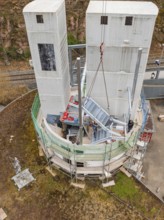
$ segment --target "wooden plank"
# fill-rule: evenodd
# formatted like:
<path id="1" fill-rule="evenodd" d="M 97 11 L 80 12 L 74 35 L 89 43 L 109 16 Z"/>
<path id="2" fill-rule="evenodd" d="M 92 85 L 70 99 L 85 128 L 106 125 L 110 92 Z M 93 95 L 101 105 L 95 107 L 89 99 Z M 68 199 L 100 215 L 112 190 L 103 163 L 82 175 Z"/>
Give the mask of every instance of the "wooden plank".
<path id="1" fill-rule="evenodd" d="M 115 181 L 113 180 L 111 181 L 110 181 L 106 183 L 102 183 L 102 186 L 105 187 L 114 186 L 115 185 Z"/>
<path id="2" fill-rule="evenodd" d="M 55 163 L 53 164 L 56 165 L 61 168 L 67 171 L 68 172 L 70 172 L 70 164 L 55 156 L 51 159 L 51 162 Z"/>
<path id="3" fill-rule="evenodd" d="M 122 168 L 121 166 L 120 171 L 130 178 L 132 176 L 123 166 Z"/>
<path id="4" fill-rule="evenodd" d="M 125 161 L 127 158 L 126 156 L 125 156 L 121 158 L 116 161 L 114 161 L 108 165 L 104 167 L 106 168 L 106 171 L 107 169 L 109 173 L 110 172 L 122 166 Z"/>
<path id="5" fill-rule="evenodd" d="M 77 167 L 77 174 L 104 174 L 102 165 L 101 167 Z M 116 161 L 114 161 L 108 165 L 105 166 L 105 170 L 107 170 L 109 174 L 111 170 L 113 170 L 120 167 L 121 166 L 122 166 L 127 157 L 126 156 L 122 158 L 121 158 Z"/>
<path id="6" fill-rule="evenodd" d="M 83 188 L 85 188 L 85 184 L 83 184 L 75 183 L 71 182 L 71 185 L 77 188 L 85 189 Z"/>
<path id="7" fill-rule="evenodd" d="M 54 177 L 57 175 L 53 169 L 52 171 L 52 168 L 48 166 L 47 165 L 46 170 Z"/>
<path id="8" fill-rule="evenodd" d="M 39 156 L 42 157 L 44 156 L 44 152 L 41 146 L 39 144 L 38 148 L 39 150 Z"/>
<path id="9" fill-rule="evenodd" d="M 76 173 L 79 174 L 103 174 L 103 168 L 102 166 L 100 167 L 77 167 Z M 70 164 L 64 161 L 58 157 L 54 156 L 51 160 L 51 162 L 52 162 L 59 167 L 67 171 L 68 172 L 70 172 Z M 122 157 L 124 158 L 121 158 L 117 161 L 112 162 L 109 166 L 110 167 L 106 166 L 105 165 L 105 169 L 108 170 L 109 175 L 110 175 L 110 171 L 111 171 L 115 169 L 121 167 L 124 162 L 126 158 L 127 157 Z"/>
<path id="10" fill-rule="evenodd" d="M 79 174 L 103 174 L 102 167 L 77 167 L 76 173 Z"/>

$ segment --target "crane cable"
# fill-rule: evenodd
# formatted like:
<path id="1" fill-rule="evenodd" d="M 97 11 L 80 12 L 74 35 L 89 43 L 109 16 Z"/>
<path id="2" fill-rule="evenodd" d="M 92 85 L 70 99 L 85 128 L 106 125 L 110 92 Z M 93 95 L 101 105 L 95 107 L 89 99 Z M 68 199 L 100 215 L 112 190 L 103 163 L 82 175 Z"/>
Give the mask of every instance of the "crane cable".
<path id="1" fill-rule="evenodd" d="M 108 94 L 106 81 L 105 76 L 103 61 L 104 49 L 105 33 L 106 27 L 105 29 L 105 24 L 102 24 L 101 31 L 101 37 L 100 52 L 100 61 L 97 68 L 93 79 L 89 89 L 88 92 L 87 97 L 90 97 L 91 95 L 92 90 L 95 83 L 98 72 L 99 72 L 100 66 L 102 66 L 103 80 L 104 80 L 105 90 L 107 101 L 107 107 L 108 111 L 110 107 L 109 106 L 109 99 Z M 106 16 L 106 10 L 107 4 L 107 0 L 105 0 L 103 1 L 102 12 L 102 16 Z"/>

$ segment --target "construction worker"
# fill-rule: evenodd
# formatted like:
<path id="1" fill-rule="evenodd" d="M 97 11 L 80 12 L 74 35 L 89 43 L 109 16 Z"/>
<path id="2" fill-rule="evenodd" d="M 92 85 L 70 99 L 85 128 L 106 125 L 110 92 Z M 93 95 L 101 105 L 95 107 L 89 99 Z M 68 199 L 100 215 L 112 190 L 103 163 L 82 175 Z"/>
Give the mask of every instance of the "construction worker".
<path id="1" fill-rule="evenodd" d="M 92 126 L 94 138 L 96 138 L 97 130 L 98 125 L 94 122 L 93 121 Z"/>

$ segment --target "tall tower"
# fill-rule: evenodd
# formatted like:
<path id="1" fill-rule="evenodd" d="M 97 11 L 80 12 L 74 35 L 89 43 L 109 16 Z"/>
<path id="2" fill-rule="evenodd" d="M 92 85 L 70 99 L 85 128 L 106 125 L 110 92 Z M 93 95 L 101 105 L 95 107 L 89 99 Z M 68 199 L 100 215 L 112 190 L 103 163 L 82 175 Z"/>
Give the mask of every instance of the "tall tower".
<path id="1" fill-rule="evenodd" d="M 107 109 L 107 98 L 109 102 L 109 110 L 110 114 L 121 118 L 126 115 L 129 115 L 129 101 L 131 104 L 131 119 L 134 119 L 135 114 L 140 96 L 150 46 L 156 17 L 158 13 L 158 8 L 152 2 L 136 2 L 130 1 L 125 3 L 124 1 L 90 1 L 86 15 L 86 34 L 87 56 L 87 92 L 90 91 L 91 84 L 93 86 L 91 95 L 96 102 L 106 109 Z M 100 62 L 100 44 L 103 43 L 104 50 L 102 55 L 104 71 L 101 64 L 94 85 L 92 83 L 97 69 Z M 135 74 L 136 70 L 136 66 L 139 48 L 142 48 L 141 63 L 138 65 L 139 69 L 137 75 Z M 105 89 L 105 81 L 106 82 L 107 92 Z"/>
<path id="2" fill-rule="evenodd" d="M 70 95 L 69 62 L 68 64 L 67 36 L 66 22 L 65 11 L 65 4 L 64 0 L 36 0 L 31 2 L 24 8 L 23 12 L 25 20 L 28 38 L 32 57 L 36 80 L 40 98 L 41 104 L 41 109 L 45 118 L 49 114 L 58 114 L 62 111 L 64 111 L 68 102 Z"/>

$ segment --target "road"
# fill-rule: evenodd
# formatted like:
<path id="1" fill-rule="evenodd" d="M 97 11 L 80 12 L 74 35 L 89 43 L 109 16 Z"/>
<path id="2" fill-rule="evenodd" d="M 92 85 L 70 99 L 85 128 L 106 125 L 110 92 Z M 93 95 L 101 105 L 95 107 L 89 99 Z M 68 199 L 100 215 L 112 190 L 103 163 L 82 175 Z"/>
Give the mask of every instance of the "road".
<path id="1" fill-rule="evenodd" d="M 145 178 L 144 177 L 143 183 L 158 197 L 162 200 L 164 201 L 164 183 L 163 185 L 164 177 L 164 170 L 163 172 L 164 166 L 164 152 L 163 147 L 164 139 L 163 130 L 164 126 L 164 122 L 160 122 L 157 118 L 159 114 L 164 114 L 164 105 L 163 100 L 151 100 L 151 105 L 155 126 L 156 132 L 154 133 L 151 141 L 149 145 L 148 146 L 146 154 L 144 158 L 143 167 L 144 174 Z"/>
<path id="2" fill-rule="evenodd" d="M 154 70 L 145 72 L 145 76 L 144 79 L 151 79 L 151 74 L 154 73 L 156 74 L 157 71 L 152 71 Z M 159 77 L 159 79 L 164 78 L 164 72 L 163 68 L 160 72 Z"/>

